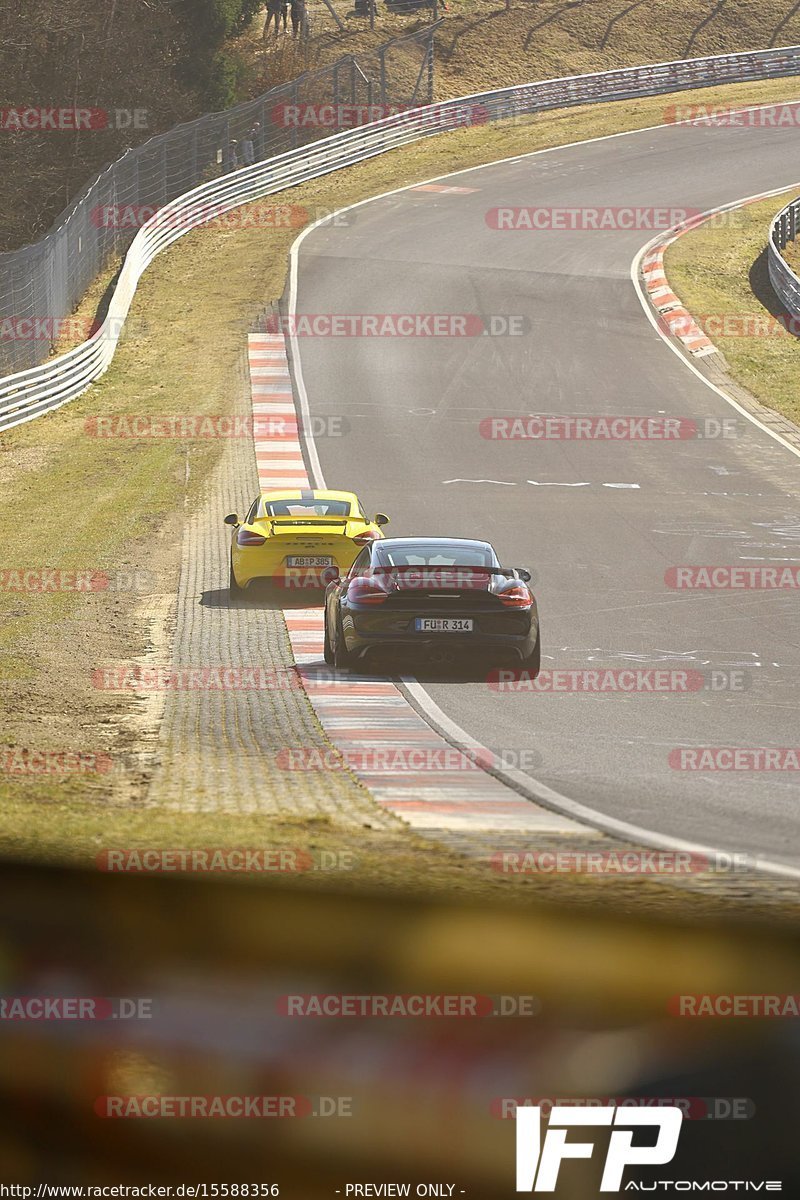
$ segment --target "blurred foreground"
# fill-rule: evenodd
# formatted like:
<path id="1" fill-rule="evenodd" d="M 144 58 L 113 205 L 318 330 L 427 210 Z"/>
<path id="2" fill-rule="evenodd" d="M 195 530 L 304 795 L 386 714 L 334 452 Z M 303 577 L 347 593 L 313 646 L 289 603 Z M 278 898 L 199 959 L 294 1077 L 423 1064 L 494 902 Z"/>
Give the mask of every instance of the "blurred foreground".
<path id="1" fill-rule="evenodd" d="M 410 896 L 326 892 L 188 878 L 130 877 L 5 865 L 0 884 L 0 1015 L 0 1181 L 7 1184 L 275 1183 L 281 1195 L 316 1200 L 356 1182 L 443 1183 L 476 1198 L 514 1196 L 515 1097 L 548 1106 L 548 1100 L 669 1099 L 687 1112 L 675 1161 L 643 1179 L 782 1179 L 784 1193 L 799 1194 L 793 1131 L 797 1123 L 800 1056 L 796 1019 L 678 1015 L 699 1007 L 679 996 L 765 996 L 800 992 L 796 938 L 759 929 L 647 923 L 544 907 L 532 910 Z M 601 1130 L 576 1130 L 569 1140 L 597 1142 L 592 1161 L 563 1163 L 556 1194 L 571 1200 L 597 1196 L 603 1157 Z"/>

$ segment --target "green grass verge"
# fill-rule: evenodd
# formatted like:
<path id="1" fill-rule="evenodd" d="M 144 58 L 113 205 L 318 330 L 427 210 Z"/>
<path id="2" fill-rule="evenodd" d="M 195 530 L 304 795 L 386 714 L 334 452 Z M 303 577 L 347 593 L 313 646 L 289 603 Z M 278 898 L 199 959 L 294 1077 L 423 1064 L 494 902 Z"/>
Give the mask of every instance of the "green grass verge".
<path id="1" fill-rule="evenodd" d="M 794 191 L 736 210 L 734 224 L 711 222 L 680 237 L 667 251 L 665 261 L 670 285 L 692 314 L 700 318 L 708 316 L 744 319 L 731 321 L 728 328 L 760 329 L 767 332 L 750 336 L 709 336 L 726 358 L 732 378 L 747 389 L 763 404 L 800 425 L 800 341 L 769 317 L 779 307 L 770 286 L 767 270 L 766 249 L 769 226 L 776 213 L 798 193 Z"/>

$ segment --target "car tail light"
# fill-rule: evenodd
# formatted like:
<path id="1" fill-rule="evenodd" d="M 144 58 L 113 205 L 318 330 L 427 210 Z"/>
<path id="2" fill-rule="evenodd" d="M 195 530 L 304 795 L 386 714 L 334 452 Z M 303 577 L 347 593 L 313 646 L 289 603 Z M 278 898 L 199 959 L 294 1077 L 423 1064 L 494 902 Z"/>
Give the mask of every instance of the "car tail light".
<path id="1" fill-rule="evenodd" d="M 368 530 L 352 539 L 354 544 L 362 547 L 369 544 L 373 540 L 380 538 L 379 532 L 375 530 Z"/>
<path id="2" fill-rule="evenodd" d="M 376 605 L 385 602 L 388 598 L 388 590 L 380 583 L 367 578 L 356 578 L 350 583 L 347 593 L 348 599 L 358 604 Z"/>
<path id="3" fill-rule="evenodd" d="M 499 593 L 499 598 L 504 606 L 512 608 L 529 608 L 532 602 L 530 593 L 526 587 L 520 584 L 515 584 L 506 588 Z"/>
<path id="4" fill-rule="evenodd" d="M 245 529 L 240 529 L 237 535 L 236 541 L 238 546 L 242 547 L 257 546 L 263 545 L 267 541 L 266 537 Z"/>

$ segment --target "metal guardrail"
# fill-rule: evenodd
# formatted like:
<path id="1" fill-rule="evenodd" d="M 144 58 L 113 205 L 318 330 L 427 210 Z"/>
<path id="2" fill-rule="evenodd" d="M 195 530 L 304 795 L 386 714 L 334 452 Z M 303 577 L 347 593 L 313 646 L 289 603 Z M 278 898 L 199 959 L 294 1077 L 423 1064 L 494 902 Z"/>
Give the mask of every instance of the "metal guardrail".
<path id="1" fill-rule="evenodd" d="M 800 75 L 800 45 L 775 49 L 656 64 L 529 83 L 432 104 L 332 135 L 205 183 L 167 203 L 137 233 L 130 246 L 104 321 L 91 339 L 58 358 L 0 380 L 0 430 L 15 427 L 76 398 L 104 373 L 111 361 L 139 279 L 155 256 L 185 233 L 238 206 L 415 141 L 466 124 L 508 119 L 554 108 L 655 95 L 725 83 Z"/>
<path id="2" fill-rule="evenodd" d="M 800 197 L 781 210 L 774 219 L 771 226 L 768 241 L 768 269 L 770 281 L 775 292 L 784 305 L 787 314 L 800 318 L 800 278 L 792 269 L 784 257 L 782 252 L 789 241 L 795 241 L 800 230 Z"/>

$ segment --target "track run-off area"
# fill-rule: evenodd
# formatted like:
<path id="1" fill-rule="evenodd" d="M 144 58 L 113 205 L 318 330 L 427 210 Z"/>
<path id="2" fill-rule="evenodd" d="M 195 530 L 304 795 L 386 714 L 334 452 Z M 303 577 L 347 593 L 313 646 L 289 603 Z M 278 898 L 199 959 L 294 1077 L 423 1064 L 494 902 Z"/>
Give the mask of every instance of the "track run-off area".
<path id="1" fill-rule="evenodd" d="M 499 685 L 496 678 L 425 673 L 390 685 L 451 741 L 487 747 L 513 764 L 508 781 L 548 808 L 632 840 L 645 834 L 652 845 L 705 847 L 752 856 L 790 875 L 800 868 L 800 777 L 785 752 L 800 744 L 798 592 L 789 587 L 687 587 L 685 568 L 800 568 L 799 454 L 792 442 L 728 398 L 657 324 L 636 281 L 642 249 L 653 239 L 652 226 L 614 227 L 566 212 L 703 212 L 767 190 L 792 188 L 800 172 L 800 127 L 753 122 L 734 125 L 671 124 L 532 153 L 373 198 L 305 231 L 293 246 L 287 318 L 295 400 L 307 431 L 300 463 L 313 485 L 356 490 L 369 511 L 388 511 L 393 535 L 477 536 L 492 541 L 505 565 L 531 568 L 544 632 L 539 686 Z M 306 336 L 303 316 L 480 315 L 490 335 Z M 604 422 L 637 418 L 682 431 L 679 437 L 585 435 Z M 309 611 L 287 615 L 304 670 L 322 657 L 308 637 L 322 622 Z M 496 212 L 530 208 L 549 212 L 550 227 L 503 228 Z M 511 436 L 531 416 L 552 418 L 553 436 Z M 607 684 L 630 669 L 639 673 L 634 688 Z"/>

